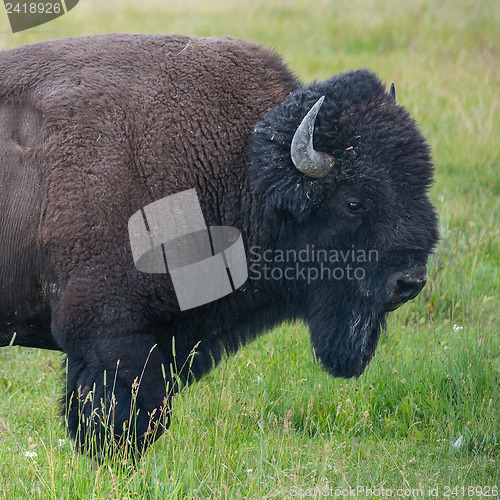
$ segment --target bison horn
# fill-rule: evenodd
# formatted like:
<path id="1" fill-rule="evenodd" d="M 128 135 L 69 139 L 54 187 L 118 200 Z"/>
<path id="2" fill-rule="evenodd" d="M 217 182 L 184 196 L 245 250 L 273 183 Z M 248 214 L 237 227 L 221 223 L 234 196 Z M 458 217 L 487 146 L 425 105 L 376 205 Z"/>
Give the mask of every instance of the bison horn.
<path id="1" fill-rule="evenodd" d="M 394 82 L 392 82 L 389 89 L 389 95 L 393 98 L 395 105 L 396 103 L 396 90 Z"/>
<path id="2" fill-rule="evenodd" d="M 304 118 L 294 134 L 291 145 L 291 158 L 297 170 L 306 175 L 315 178 L 320 178 L 324 177 L 328 174 L 334 163 L 334 158 L 324 153 L 316 151 L 313 146 L 313 134 L 316 117 L 324 99 L 323 95 L 313 106 Z"/>

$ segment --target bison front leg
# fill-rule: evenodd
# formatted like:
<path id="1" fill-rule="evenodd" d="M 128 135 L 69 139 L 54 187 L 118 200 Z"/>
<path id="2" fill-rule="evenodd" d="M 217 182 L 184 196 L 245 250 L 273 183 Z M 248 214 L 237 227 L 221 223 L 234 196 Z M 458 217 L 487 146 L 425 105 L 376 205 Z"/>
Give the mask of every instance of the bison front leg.
<path id="1" fill-rule="evenodd" d="M 99 456 L 120 451 L 130 456 L 142 453 L 146 447 L 157 439 L 169 423 L 169 406 L 176 387 L 171 368 L 173 357 L 167 345 L 159 346 L 156 341 L 165 333 L 163 324 L 161 331 L 150 322 L 137 300 L 130 299 L 130 290 L 122 290 L 117 287 L 104 288 L 103 281 L 89 275 L 74 276 L 70 280 L 61 294 L 53 298 L 52 309 L 52 334 L 67 357 L 66 390 L 63 398 L 64 410 L 70 433 L 81 450 Z M 88 265 L 88 273 L 100 267 Z"/>
<path id="2" fill-rule="evenodd" d="M 155 351 L 156 347 L 137 346 L 133 358 L 118 359 L 113 367 L 109 362 L 99 366 L 93 362 L 68 355 L 67 360 L 67 380 L 65 400 L 65 412 L 70 433 L 82 451 L 86 451 L 95 456 L 101 457 L 120 451 L 130 457 L 135 457 L 143 452 L 147 446 L 156 440 L 168 426 L 170 402 L 174 389 L 171 382 L 171 377 L 167 377 L 168 370 L 160 353 Z"/>

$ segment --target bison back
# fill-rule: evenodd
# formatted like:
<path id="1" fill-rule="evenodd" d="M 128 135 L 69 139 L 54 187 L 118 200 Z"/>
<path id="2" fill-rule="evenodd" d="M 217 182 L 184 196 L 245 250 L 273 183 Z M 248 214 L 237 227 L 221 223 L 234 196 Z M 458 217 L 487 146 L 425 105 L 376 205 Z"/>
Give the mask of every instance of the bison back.
<path id="1" fill-rule="evenodd" d="M 0 140 L 0 233 L 1 323 L 40 321 L 49 329 L 51 306 L 60 303 L 67 288 L 79 291 L 71 300 L 82 302 L 82 315 L 101 309 L 103 303 L 123 304 L 123 297 L 157 295 L 164 282 L 140 275 L 133 267 L 126 222 L 135 211 L 155 200 L 186 189 L 196 188 L 208 224 L 239 225 L 241 189 L 244 184 L 248 134 L 269 108 L 279 105 L 299 83 L 276 54 L 251 43 L 229 38 L 197 38 L 157 35 L 101 35 L 44 42 L 5 51 L 0 54 L 0 111 L 2 118 Z M 167 299 L 163 301 L 164 308 L 175 307 Z M 27 337 L 23 344 L 35 343 Z"/>

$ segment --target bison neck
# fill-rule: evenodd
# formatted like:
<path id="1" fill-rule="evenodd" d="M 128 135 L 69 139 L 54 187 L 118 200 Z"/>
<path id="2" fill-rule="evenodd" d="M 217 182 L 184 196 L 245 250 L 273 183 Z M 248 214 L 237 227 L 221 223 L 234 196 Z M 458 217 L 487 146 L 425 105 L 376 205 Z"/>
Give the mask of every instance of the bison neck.
<path id="1" fill-rule="evenodd" d="M 275 253 L 276 249 L 293 250 L 286 221 L 274 222 L 267 219 L 261 208 L 252 198 L 248 204 L 244 198 L 237 218 L 233 217 L 222 217 L 222 223 L 236 227 L 240 230 L 244 241 L 248 267 L 248 278 L 244 285 L 229 295 L 218 300 L 191 310 L 181 312 L 174 321 L 174 328 L 168 328 L 173 332 L 180 332 L 180 338 L 176 338 L 176 350 L 181 359 L 187 359 L 195 346 L 197 353 L 192 364 L 192 372 L 197 379 L 219 361 L 224 352 L 233 353 L 242 345 L 282 322 L 305 317 L 305 305 L 300 288 L 303 284 L 301 279 L 287 279 L 286 272 L 288 264 Z M 166 338 L 162 336 L 162 342 L 172 342 L 171 335 Z"/>

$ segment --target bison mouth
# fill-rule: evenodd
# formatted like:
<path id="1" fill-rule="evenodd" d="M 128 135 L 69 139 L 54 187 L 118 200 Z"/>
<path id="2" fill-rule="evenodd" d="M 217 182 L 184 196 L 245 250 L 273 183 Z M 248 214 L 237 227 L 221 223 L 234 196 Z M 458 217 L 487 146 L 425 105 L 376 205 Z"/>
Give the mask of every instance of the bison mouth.
<path id="1" fill-rule="evenodd" d="M 403 305 L 406 302 L 388 302 L 383 308 L 386 313 L 394 311 Z"/>

